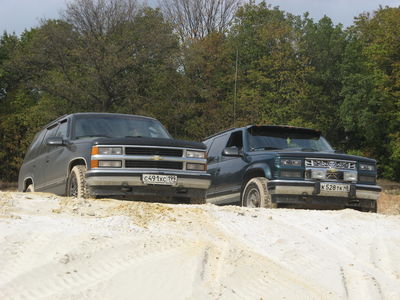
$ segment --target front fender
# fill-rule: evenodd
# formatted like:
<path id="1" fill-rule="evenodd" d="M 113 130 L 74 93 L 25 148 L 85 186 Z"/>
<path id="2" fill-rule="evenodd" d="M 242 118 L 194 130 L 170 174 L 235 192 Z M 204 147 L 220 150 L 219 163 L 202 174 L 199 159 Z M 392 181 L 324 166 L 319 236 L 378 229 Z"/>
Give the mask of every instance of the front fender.
<path id="1" fill-rule="evenodd" d="M 258 162 L 260 163 L 255 163 L 248 166 L 245 172 L 244 177 L 244 182 L 247 182 L 248 179 L 255 177 L 264 177 L 268 179 L 272 179 L 272 173 L 271 169 L 267 163 L 263 162 Z"/>

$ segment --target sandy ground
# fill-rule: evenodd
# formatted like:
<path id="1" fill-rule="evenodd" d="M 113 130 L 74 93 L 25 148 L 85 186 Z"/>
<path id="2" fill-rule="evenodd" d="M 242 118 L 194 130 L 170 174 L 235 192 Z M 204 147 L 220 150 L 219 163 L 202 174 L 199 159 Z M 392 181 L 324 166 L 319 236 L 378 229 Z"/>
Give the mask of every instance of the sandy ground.
<path id="1" fill-rule="evenodd" d="M 248 209 L 239 207 L 206 205 L 200 206 L 155 204 L 112 200 L 87 200 L 62 198 L 47 194 L 25 194 L 0 191 L 0 299 L 263 299 L 400 299 L 400 216 L 364 213 L 351 210 L 335 211 Z"/>

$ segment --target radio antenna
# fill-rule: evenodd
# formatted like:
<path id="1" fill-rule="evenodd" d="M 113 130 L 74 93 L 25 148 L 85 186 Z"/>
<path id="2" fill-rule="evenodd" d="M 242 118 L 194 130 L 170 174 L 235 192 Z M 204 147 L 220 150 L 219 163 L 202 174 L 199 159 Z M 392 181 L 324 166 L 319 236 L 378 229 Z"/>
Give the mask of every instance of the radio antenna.
<path id="1" fill-rule="evenodd" d="M 233 127 L 237 127 L 235 126 L 236 120 L 236 109 L 237 91 L 237 86 L 238 68 L 238 50 L 237 48 L 236 55 L 235 72 L 234 92 L 234 96 L 233 111 Z"/>

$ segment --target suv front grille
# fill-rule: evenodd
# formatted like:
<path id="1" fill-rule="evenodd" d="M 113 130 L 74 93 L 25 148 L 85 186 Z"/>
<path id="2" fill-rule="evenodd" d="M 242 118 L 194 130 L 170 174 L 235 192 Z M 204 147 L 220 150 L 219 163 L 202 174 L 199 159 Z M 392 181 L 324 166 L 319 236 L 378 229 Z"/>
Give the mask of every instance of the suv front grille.
<path id="1" fill-rule="evenodd" d="M 157 155 L 161 156 L 178 157 L 182 157 L 183 155 L 183 150 L 181 149 L 158 148 L 152 148 L 132 147 L 126 147 L 125 150 L 125 154 L 128 155 L 135 155 L 150 156 Z"/>
<path id="2" fill-rule="evenodd" d="M 305 162 L 305 167 L 308 168 L 325 168 L 334 169 L 351 170 L 355 170 L 356 168 L 356 163 L 351 161 L 334 160 L 326 159 L 306 159 Z"/>
<path id="3" fill-rule="evenodd" d="M 179 170 L 183 169 L 183 163 L 181 162 L 167 161 L 157 161 L 137 160 L 126 160 L 125 163 L 125 167 L 128 168 L 137 168 L 166 169 L 170 169 Z"/>

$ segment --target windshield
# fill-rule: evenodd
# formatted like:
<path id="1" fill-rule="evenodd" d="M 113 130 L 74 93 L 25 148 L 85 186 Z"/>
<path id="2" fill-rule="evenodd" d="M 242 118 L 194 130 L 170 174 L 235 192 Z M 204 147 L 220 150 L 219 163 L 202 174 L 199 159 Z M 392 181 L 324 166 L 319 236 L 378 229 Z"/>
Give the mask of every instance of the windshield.
<path id="1" fill-rule="evenodd" d="M 276 150 L 289 149 L 307 151 L 333 151 L 332 147 L 329 144 L 317 131 L 289 128 L 279 128 L 257 127 L 252 127 L 248 129 L 249 133 L 249 146 L 252 151 L 263 150 Z"/>
<path id="2" fill-rule="evenodd" d="M 161 123 L 156 120 L 151 119 L 128 117 L 121 116 L 103 117 L 94 116 L 92 117 L 85 117 L 76 119 L 75 124 L 75 138 L 77 139 L 87 137 L 111 137 L 116 138 L 135 137 L 158 138 L 170 138 L 170 136 Z"/>

